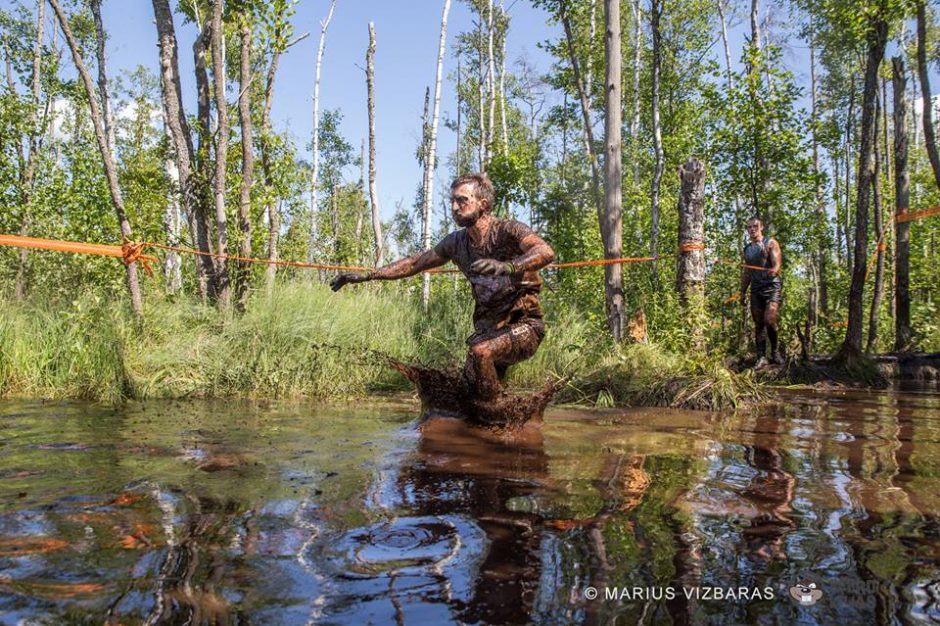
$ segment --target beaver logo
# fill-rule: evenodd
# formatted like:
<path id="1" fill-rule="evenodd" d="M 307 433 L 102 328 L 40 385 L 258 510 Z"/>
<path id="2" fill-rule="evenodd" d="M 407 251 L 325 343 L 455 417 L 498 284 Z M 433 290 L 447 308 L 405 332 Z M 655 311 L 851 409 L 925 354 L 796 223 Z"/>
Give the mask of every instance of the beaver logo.
<path id="1" fill-rule="evenodd" d="M 823 596 L 823 592 L 817 588 L 816 583 L 805 579 L 802 579 L 789 589 L 790 596 L 798 601 L 803 606 L 812 606 Z"/>

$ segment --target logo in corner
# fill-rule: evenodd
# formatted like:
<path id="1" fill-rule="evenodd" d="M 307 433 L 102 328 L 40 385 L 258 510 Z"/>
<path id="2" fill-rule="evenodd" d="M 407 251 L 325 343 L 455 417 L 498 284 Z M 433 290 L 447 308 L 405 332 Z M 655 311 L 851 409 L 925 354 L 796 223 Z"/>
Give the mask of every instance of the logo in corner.
<path id="1" fill-rule="evenodd" d="M 816 583 L 805 579 L 800 579 L 794 586 L 790 587 L 789 592 L 792 598 L 796 600 L 801 606 L 813 606 L 823 595 L 822 590 L 818 589 Z"/>

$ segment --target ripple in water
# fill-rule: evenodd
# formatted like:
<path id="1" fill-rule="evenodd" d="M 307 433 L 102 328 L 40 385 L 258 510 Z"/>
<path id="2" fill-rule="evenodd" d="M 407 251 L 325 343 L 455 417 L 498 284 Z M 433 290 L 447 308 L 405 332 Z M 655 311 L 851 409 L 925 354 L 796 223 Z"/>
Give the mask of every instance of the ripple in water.
<path id="1" fill-rule="evenodd" d="M 319 548 L 322 557 L 336 575 L 360 578 L 371 578 L 403 573 L 411 573 L 417 570 L 439 570 L 456 559 L 459 553 L 474 545 L 478 549 L 484 539 L 482 531 L 474 525 L 458 518 L 427 516 L 397 518 L 369 526 L 352 529 Z"/>

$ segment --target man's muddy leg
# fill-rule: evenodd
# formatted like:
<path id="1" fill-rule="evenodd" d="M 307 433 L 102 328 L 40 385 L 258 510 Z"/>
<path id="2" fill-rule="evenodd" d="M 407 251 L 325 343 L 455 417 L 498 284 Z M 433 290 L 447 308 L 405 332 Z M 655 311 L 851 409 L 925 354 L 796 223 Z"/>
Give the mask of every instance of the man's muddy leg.
<path id="1" fill-rule="evenodd" d="M 763 317 L 763 321 L 766 328 L 766 333 L 770 343 L 771 357 L 776 359 L 778 355 L 778 334 L 779 306 L 779 302 L 769 302 Z"/>
<path id="2" fill-rule="evenodd" d="M 767 337 L 765 321 L 765 310 L 761 308 L 752 305 L 751 310 L 754 327 L 755 347 L 758 361 L 765 356 L 766 348 L 766 339 Z"/>
<path id="3" fill-rule="evenodd" d="M 470 385 L 477 397 L 484 400 L 495 398 L 502 390 L 501 377 L 496 364 L 505 359 L 513 352 L 513 342 L 508 332 L 475 344 L 470 348 L 465 368 L 465 374 Z M 504 376 L 506 366 L 502 366 Z"/>

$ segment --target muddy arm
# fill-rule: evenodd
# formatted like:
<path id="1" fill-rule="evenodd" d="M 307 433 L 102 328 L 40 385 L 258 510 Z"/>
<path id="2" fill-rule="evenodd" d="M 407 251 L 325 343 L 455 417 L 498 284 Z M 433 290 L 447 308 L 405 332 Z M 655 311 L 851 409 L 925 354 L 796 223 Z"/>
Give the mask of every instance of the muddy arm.
<path id="1" fill-rule="evenodd" d="M 527 271 L 538 270 L 546 266 L 554 260 L 555 254 L 551 246 L 540 237 L 534 233 L 526 236 L 520 242 L 520 246 L 524 253 L 519 256 L 511 260 L 511 264 L 516 272 L 523 272 Z"/>
<path id="2" fill-rule="evenodd" d="M 372 271 L 368 275 L 370 280 L 393 280 L 412 276 L 429 269 L 444 265 L 449 260 L 438 255 L 433 248 L 417 255 L 400 260 Z"/>
<path id="3" fill-rule="evenodd" d="M 775 239 L 771 239 L 768 243 L 768 251 L 770 255 L 772 265 L 768 272 L 768 275 L 774 277 L 779 276 L 782 265 L 782 252 L 778 243 Z"/>

